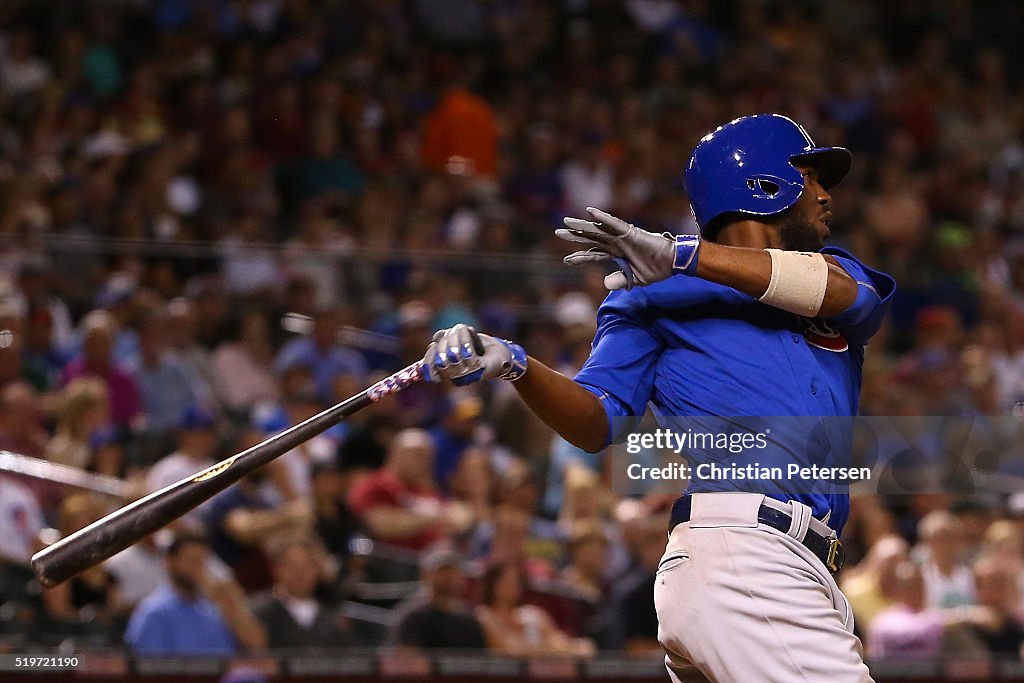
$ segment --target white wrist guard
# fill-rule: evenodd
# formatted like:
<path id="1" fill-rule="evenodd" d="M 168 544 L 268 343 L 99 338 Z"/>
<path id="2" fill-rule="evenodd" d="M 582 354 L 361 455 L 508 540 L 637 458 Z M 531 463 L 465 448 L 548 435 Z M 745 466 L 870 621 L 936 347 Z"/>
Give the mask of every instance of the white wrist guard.
<path id="1" fill-rule="evenodd" d="M 768 288 L 758 300 L 769 305 L 801 316 L 814 317 L 818 315 L 825 296 L 828 279 L 828 265 L 821 253 L 785 251 L 777 249 L 767 249 L 772 261 L 772 274 Z"/>

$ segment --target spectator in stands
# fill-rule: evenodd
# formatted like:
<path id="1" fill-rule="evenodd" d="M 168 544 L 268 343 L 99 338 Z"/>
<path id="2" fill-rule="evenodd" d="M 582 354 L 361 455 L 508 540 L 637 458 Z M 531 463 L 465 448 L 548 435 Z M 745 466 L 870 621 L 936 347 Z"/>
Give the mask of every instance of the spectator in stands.
<path id="1" fill-rule="evenodd" d="M 253 407 L 260 403 L 274 403 L 279 395 L 279 389 L 271 368 L 273 355 L 266 315 L 257 309 L 247 309 L 233 317 L 226 341 L 216 348 L 212 363 L 219 392 L 229 409 L 237 416 L 246 416 Z"/>
<path id="2" fill-rule="evenodd" d="M 311 335 L 297 338 L 285 344 L 274 361 L 274 368 L 279 374 L 296 365 L 307 368 L 312 372 L 317 398 L 324 404 L 334 403 L 333 383 L 336 376 L 342 374 L 351 374 L 358 378 L 363 385 L 367 371 L 365 362 L 358 352 L 341 346 L 337 341 L 338 329 L 344 320 L 337 309 L 325 308 L 318 311 L 314 318 L 314 326 Z"/>
<path id="3" fill-rule="evenodd" d="M 118 427 L 124 429 L 129 427 L 140 411 L 140 401 L 137 385 L 131 375 L 115 365 L 112 357 L 114 340 L 117 330 L 117 322 L 109 312 L 102 310 L 96 310 L 87 314 L 82 321 L 82 353 L 65 367 L 63 380 L 66 385 L 79 376 L 90 375 L 98 377 L 106 383 L 110 399 L 111 421 Z"/>
<path id="4" fill-rule="evenodd" d="M 316 600 L 315 590 L 321 577 L 320 569 L 323 550 L 309 537 L 294 536 L 281 539 L 270 548 L 271 564 L 274 583 L 270 591 L 253 598 L 253 611 L 266 629 L 268 646 L 272 648 L 328 648 L 345 646 L 347 640 L 346 625 L 340 613 Z"/>
<path id="5" fill-rule="evenodd" d="M 137 323 L 159 304 L 159 299 L 152 291 L 139 287 L 138 274 L 126 269 L 119 269 L 107 275 L 101 287 L 96 291 L 94 303 L 96 309 L 108 312 L 112 324 L 111 361 L 118 367 L 126 371 L 138 364 L 139 356 Z M 79 341 L 84 344 L 85 329 L 82 329 Z"/>
<path id="6" fill-rule="evenodd" d="M 204 537 L 190 533 L 179 533 L 171 542 L 166 551 L 167 584 L 142 600 L 131 615 L 124 641 L 137 653 L 143 655 L 161 655 L 230 654 L 239 649 L 259 649 L 267 645 L 266 631 L 250 610 L 240 587 L 234 582 L 214 579 L 206 568 L 208 547 Z"/>
<path id="7" fill-rule="evenodd" d="M 81 377 L 68 384 L 61 393 L 57 424 L 54 437 L 47 443 L 44 456 L 52 462 L 84 469 L 92 463 L 92 455 L 90 441 L 95 432 L 107 425 L 109 416 L 109 399 L 106 385 L 100 380 L 94 377 Z"/>
<path id="8" fill-rule="evenodd" d="M 150 492 L 158 490 L 213 465 L 219 437 L 213 415 L 198 406 L 191 406 L 184 411 L 177 434 L 178 449 L 173 453 L 166 456 L 149 468 L 146 478 L 146 487 Z M 188 513 L 179 520 L 194 530 L 201 528 L 200 508 Z"/>
<path id="9" fill-rule="evenodd" d="M 194 301 L 187 297 L 178 297 L 171 300 L 167 307 L 168 339 L 170 353 L 184 373 L 198 403 L 211 410 L 219 411 L 218 381 L 212 365 L 212 353 L 198 341 L 198 310 Z"/>
<path id="10" fill-rule="evenodd" d="M 957 634 L 957 627 L 976 619 L 980 624 L 986 615 L 966 608 L 944 612 L 928 605 L 926 598 L 926 588 L 921 569 L 912 561 L 907 560 L 899 563 L 895 571 L 892 599 L 894 606 L 882 611 L 867 626 L 867 655 L 873 658 L 909 659 L 922 660 L 936 656 L 946 644 L 949 636 Z"/>
<path id="11" fill-rule="evenodd" d="M 298 281 L 304 281 L 312 285 L 314 306 L 322 308 L 333 306 L 345 301 L 345 290 L 346 286 L 343 269 L 338 258 L 350 250 L 353 240 L 339 229 L 339 221 L 329 213 L 329 202 L 324 198 L 313 198 L 302 202 L 299 212 L 299 233 L 285 245 L 284 257 L 290 276 L 289 286 Z M 351 167 L 351 163 L 345 159 L 332 161 L 328 160 L 320 161 L 322 176 L 333 175 L 325 166 L 332 163 L 337 163 L 337 169 L 343 171 L 345 166 Z M 288 311 L 307 315 L 307 311 L 288 309 Z M 337 175 L 333 180 L 341 179 Z"/>
<path id="12" fill-rule="evenodd" d="M 569 565 L 561 572 L 561 578 L 569 584 L 582 597 L 596 603 L 602 599 L 605 593 L 605 588 L 603 579 L 608 560 L 609 541 L 606 534 L 598 523 L 592 520 L 582 520 L 574 524 L 569 539 Z"/>
<path id="13" fill-rule="evenodd" d="M 892 606 L 892 597 L 894 593 L 895 570 L 909 558 L 909 547 L 905 540 L 898 536 L 892 535 L 881 538 L 872 545 L 866 557 L 843 575 L 841 587 L 851 606 L 861 629 L 872 623 L 876 615 Z"/>
<path id="14" fill-rule="evenodd" d="M 459 70 L 454 57 L 445 55 L 438 58 L 433 65 L 436 76 L 446 87 L 438 100 L 437 105 L 427 117 L 424 124 L 421 158 L 425 167 L 436 172 L 444 172 L 451 159 L 457 157 L 467 164 L 471 174 L 486 178 L 492 178 L 498 170 L 498 134 L 495 114 L 489 103 L 469 90 L 468 85 L 457 77 Z"/>
<path id="15" fill-rule="evenodd" d="M 570 536 L 574 526 L 581 522 L 591 522 L 604 526 L 610 517 L 610 503 L 614 500 L 601 482 L 598 472 L 579 462 L 570 465 L 564 472 L 563 486 L 564 490 L 559 507 L 559 522 L 566 536 Z"/>
<path id="16" fill-rule="evenodd" d="M 122 442 L 118 440 L 116 430 L 110 426 L 94 430 L 89 441 L 91 456 L 87 469 L 96 473 L 117 478 L 124 478 L 130 469 L 126 461 Z M 137 475 L 138 471 L 132 474 Z"/>
<path id="17" fill-rule="evenodd" d="M 354 471 L 347 469 L 340 469 L 334 462 L 319 462 L 314 465 L 311 473 L 312 481 L 312 497 L 315 515 L 315 529 L 317 537 L 322 541 L 327 551 L 345 568 L 352 551 L 351 545 L 354 539 L 365 536 L 369 533 L 361 518 L 352 511 L 347 502 L 347 496 L 354 478 Z"/>
<path id="18" fill-rule="evenodd" d="M 517 217 L 540 229 L 556 222 L 564 206 L 563 189 L 558 167 L 559 147 L 559 132 L 551 122 L 539 121 L 532 124 L 525 133 L 526 141 L 526 158 L 511 177 L 505 181 L 506 197 L 514 206 Z"/>
<path id="19" fill-rule="evenodd" d="M 43 418 L 40 408 L 40 399 L 33 388 L 25 381 L 17 380 L 8 383 L 0 389 L 0 448 L 31 457 L 42 458 L 48 437 L 43 425 Z M 31 491 L 47 517 L 51 519 L 59 507 L 64 491 L 64 486 L 51 481 L 35 478 L 23 478 L 21 483 Z"/>
<path id="20" fill-rule="evenodd" d="M 528 552 L 528 545 L 530 538 L 530 516 L 520 509 L 509 505 L 500 505 L 494 509 L 491 519 L 478 525 L 470 544 L 473 551 L 473 557 L 485 566 L 511 564 L 523 566 L 528 576 L 549 578 L 555 573 L 551 563 L 530 558 Z"/>
<path id="21" fill-rule="evenodd" d="M 442 493 L 448 494 L 451 488 L 450 479 L 458 469 L 465 455 L 480 458 L 484 455 L 474 448 L 474 434 L 483 410 L 483 401 L 469 389 L 458 389 L 448 393 L 441 406 L 438 424 L 430 430 L 434 443 L 434 476 Z"/>
<path id="22" fill-rule="evenodd" d="M 25 381 L 35 392 L 42 383 L 25 364 L 24 344 L 25 340 L 24 335 L 20 331 L 23 326 L 21 312 L 13 308 L 11 304 L 0 303 L 0 329 L 8 331 L 9 336 L 0 348 L 0 387 L 16 382 Z"/>
<path id="23" fill-rule="evenodd" d="M 651 598 L 664 547 L 661 543 L 665 532 L 661 520 L 649 517 L 637 523 L 638 539 L 638 555 L 633 569 L 615 583 L 604 619 L 604 639 L 609 649 L 622 649 L 632 653 L 652 653 L 661 652 L 661 647 L 657 638 L 658 630 L 657 614 Z M 669 566 L 660 568 L 671 571 Z"/>
<path id="24" fill-rule="evenodd" d="M 188 407 L 201 405 L 200 397 L 179 361 L 169 350 L 168 339 L 170 333 L 169 320 L 165 312 L 157 311 L 149 314 L 143 322 L 139 331 L 140 364 L 133 371 L 141 398 L 146 430 L 159 434 L 169 432 L 178 428 Z"/>
<path id="25" fill-rule="evenodd" d="M 1024 658 L 1024 617 L 1020 610 L 1020 596 L 1015 568 L 1008 566 L 993 556 L 983 556 L 973 565 L 973 571 L 979 605 L 990 610 L 992 614 L 992 623 L 986 622 L 975 626 L 975 633 L 985 644 L 991 653 L 1001 658 Z"/>
<path id="26" fill-rule="evenodd" d="M 449 533 L 465 530 L 471 521 L 468 511 L 463 507 L 444 503 L 437 492 L 432 474 L 434 451 L 433 441 L 426 431 L 415 429 L 407 429 L 395 435 L 388 447 L 387 460 L 382 468 L 367 475 L 353 485 L 348 502 L 352 510 L 362 518 L 370 530 L 373 537 L 383 542 L 413 550 L 422 550 L 437 542 Z"/>
<path id="27" fill-rule="evenodd" d="M 614 167 L 602 153 L 604 144 L 603 136 L 599 131 L 589 130 L 580 135 L 578 148 L 580 152 L 578 156 L 567 161 L 562 168 L 560 178 L 565 198 L 565 209 L 571 216 L 590 207 L 612 205 L 614 200 L 615 172 Z"/>
<path id="28" fill-rule="evenodd" d="M 1024 615 L 1024 524 L 1008 519 L 1002 519 L 992 523 L 984 533 L 981 554 L 992 556 L 1016 576 L 1016 582 L 1021 601 L 1020 610 Z M 1020 500 L 1024 501 L 1024 496 L 1018 495 Z"/>
<path id="29" fill-rule="evenodd" d="M 41 457 L 44 453 L 48 437 L 43 427 L 38 397 L 34 389 L 26 382 L 18 380 L 9 383 L 0 390 L 0 448 L 31 457 Z"/>
<path id="30" fill-rule="evenodd" d="M 515 461 L 502 474 L 499 480 L 498 499 L 501 503 L 516 508 L 526 514 L 530 520 L 527 544 L 527 553 L 529 557 L 558 564 L 564 561 L 566 535 L 564 530 L 554 521 L 544 518 L 540 511 L 541 491 L 539 474 L 523 461 Z"/>
<path id="31" fill-rule="evenodd" d="M 107 560 L 103 566 L 117 583 L 119 600 L 124 610 L 131 611 L 142 600 L 168 581 L 163 552 L 157 543 L 156 535 L 150 535 Z"/>
<path id="32" fill-rule="evenodd" d="M 350 422 L 348 436 L 338 446 L 337 452 L 339 464 L 343 467 L 356 471 L 376 470 L 383 466 L 387 456 L 388 445 L 396 433 L 402 428 L 399 422 L 400 407 L 395 403 L 380 401 L 357 413 Z"/>
<path id="33" fill-rule="evenodd" d="M 116 579 L 103 565 L 96 565 L 60 584 L 43 592 L 43 600 L 49 615 L 57 619 L 69 621 L 76 620 L 86 607 L 99 621 L 108 623 L 125 610 Z M 63 500 L 59 513 L 58 530 L 65 537 L 99 519 L 104 511 L 93 494 L 78 492 L 68 496 Z"/>
<path id="34" fill-rule="evenodd" d="M 525 656 L 545 654 L 570 654 L 578 656 L 592 655 L 595 651 L 594 642 L 588 639 L 571 637 L 559 629 L 549 614 L 539 607 L 524 603 L 526 578 L 521 568 L 515 564 L 494 565 L 486 571 L 483 582 L 483 601 L 476 611 L 476 615 L 484 631 L 489 649 L 506 655 Z"/>
<path id="35" fill-rule="evenodd" d="M 972 562 L 978 558 L 985 550 L 982 543 L 978 543 L 978 539 L 983 539 L 984 544 L 988 543 L 988 532 L 995 525 L 999 529 L 997 518 L 1000 512 L 1000 505 L 998 499 L 992 496 L 985 495 L 970 497 L 961 497 L 953 501 L 949 507 L 950 512 L 959 520 L 964 535 L 968 540 L 965 561 Z M 1024 563 L 1024 553 L 1020 560 Z"/>
<path id="36" fill-rule="evenodd" d="M 208 348 L 214 348 L 223 341 L 222 335 L 225 322 L 231 303 L 225 291 L 220 276 L 207 274 L 195 277 L 190 280 L 184 289 L 183 294 L 195 303 L 196 311 L 196 336 L 198 343 Z"/>
<path id="37" fill-rule="evenodd" d="M 52 292 L 53 278 L 45 258 L 30 256 L 21 264 L 17 279 L 18 291 L 13 294 L 18 308 L 24 312 L 25 322 L 25 358 L 26 376 L 38 391 L 49 391 L 59 384 L 60 374 L 67 361 L 65 350 L 72 339 L 72 319 L 67 304 Z"/>
<path id="38" fill-rule="evenodd" d="M 268 481 L 266 493 L 268 500 L 277 503 L 298 498 L 308 498 L 311 491 L 311 470 L 316 463 L 333 461 L 337 446 L 328 433 L 322 433 L 304 441 L 287 453 L 278 458 L 268 466 Z M 286 370 L 281 379 L 281 403 L 262 421 L 261 428 L 267 434 L 276 433 L 306 420 L 321 411 L 322 406 L 317 399 L 309 369 L 300 365 L 294 365 Z"/>
<path id="39" fill-rule="evenodd" d="M 51 68 L 45 61 L 35 54 L 35 46 L 32 32 L 26 29 L 22 29 L 12 32 L 4 62 L 0 70 L 0 79 L 6 91 L 13 97 L 21 97 L 40 90 L 50 83 L 53 77 Z"/>
<path id="40" fill-rule="evenodd" d="M 266 480 L 266 472 L 258 469 L 212 500 L 203 510 L 203 518 L 214 552 L 226 564 L 233 569 L 240 584 L 249 591 L 266 588 L 271 580 L 267 559 L 262 550 L 263 545 L 278 536 L 305 535 L 311 533 L 314 520 L 311 502 L 306 499 L 296 499 L 276 507 L 267 499 L 263 485 Z"/>
<path id="41" fill-rule="evenodd" d="M 47 308 L 29 308 L 25 318 L 24 341 L 21 361 L 22 367 L 22 376 L 29 381 L 36 390 L 43 392 L 51 391 L 60 385 L 60 377 L 67 360 L 65 355 L 53 340 L 53 331 L 54 323 L 51 313 Z"/>
<path id="42" fill-rule="evenodd" d="M 927 605 L 941 609 L 973 604 L 975 597 L 974 584 L 970 569 L 963 561 L 965 542 L 960 521 L 950 511 L 936 510 L 923 517 L 918 525 L 919 545 L 914 552 L 921 557 L 921 572 L 924 580 Z"/>
<path id="43" fill-rule="evenodd" d="M 320 115 L 307 122 L 306 130 L 309 134 L 309 155 L 297 161 L 294 167 L 294 189 L 298 199 L 306 199 L 319 196 L 339 200 L 347 199 L 361 190 L 364 182 L 359 170 L 339 149 L 337 122 L 334 117 Z"/>
<path id="44" fill-rule="evenodd" d="M 10 563 L 26 566 L 32 554 L 44 545 L 39 539 L 39 533 L 45 528 L 45 520 L 41 507 L 32 491 L 11 475 L 0 472 L 0 520 L 5 520 L 0 526 L 0 566 Z"/>
<path id="45" fill-rule="evenodd" d="M 270 237 L 266 224 L 266 217 L 254 207 L 237 206 L 231 220 L 220 227 L 217 233 L 221 237 L 218 248 L 221 258 L 221 270 L 224 286 L 230 295 L 256 300 L 263 298 L 272 298 L 281 283 L 282 273 L 277 253 L 267 244 Z M 225 173 L 229 172 L 230 165 L 224 162 Z M 233 161 L 238 162 L 237 155 Z"/>
<path id="46" fill-rule="evenodd" d="M 58 296 L 54 294 L 53 285 L 54 278 L 50 266 L 44 258 L 31 256 L 23 261 L 18 271 L 17 278 L 19 296 L 23 303 L 24 310 L 30 313 L 36 310 L 47 311 L 50 322 L 51 342 L 53 347 L 58 348 L 68 344 L 72 335 L 72 317 L 67 304 Z"/>
<path id="47" fill-rule="evenodd" d="M 426 553 L 421 564 L 422 577 L 425 585 L 425 594 L 411 599 L 396 608 L 397 615 L 391 641 L 396 645 L 427 649 L 482 649 L 488 646 L 480 623 L 464 603 L 465 578 L 463 557 L 455 552 L 442 547 Z"/>

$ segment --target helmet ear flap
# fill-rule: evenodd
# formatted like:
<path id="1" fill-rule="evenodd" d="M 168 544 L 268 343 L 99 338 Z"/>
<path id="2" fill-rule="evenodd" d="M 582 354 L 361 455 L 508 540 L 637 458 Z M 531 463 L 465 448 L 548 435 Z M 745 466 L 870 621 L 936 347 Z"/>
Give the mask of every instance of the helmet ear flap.
<path id="1" fill-rule="evenodd" d="M 754 193 L 753 196 L 759 199 L 775 199 L 782 189 L 785 182 L 784 180 L 775 176 L 765 175 L 755 175 L 747 178 L 746 183 L 749 190 Z"/>

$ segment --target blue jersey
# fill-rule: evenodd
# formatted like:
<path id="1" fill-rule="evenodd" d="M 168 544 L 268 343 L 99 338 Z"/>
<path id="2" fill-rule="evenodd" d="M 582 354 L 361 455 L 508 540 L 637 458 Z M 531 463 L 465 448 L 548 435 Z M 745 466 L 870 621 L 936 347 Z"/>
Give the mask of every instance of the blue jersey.
<path id="1" fill-rule="evenodd" d="M 649 402 L 658 418 L 717 416 L 854 416 L 858 410 L 865 345 L 878 329 L 890 303 L 896 285 L 891 277 L 869 268 L 843 250 L 830 247 L 820 253 L 831 255 L 859 285 L 856 302 L 840 315 L 826 319 L 807 319 L 766 305 L 736 289 L 681 274 L 652 285 L 610 293 L 600 308 L 592 354 L 574 380 L 600 397 L 610 420 L 609 440 L 616 439 L 626 417 L 643 415 Z M 834 487 L 826 492 L 771 493 L 775 498 L 801 500 L 839 532 L 850 514 L 846 488 Z M 785 444 L 785 434 L 772 436 L 787 458 L 797 458 L 804 465 L 814 465 L 816 456 L 805 442 Z M 687 491 L 751 490 L 735 480 L 708 481 L 693 478 Z M 700 451 L 687 453 L 692 468 L 700 464 Z"/>

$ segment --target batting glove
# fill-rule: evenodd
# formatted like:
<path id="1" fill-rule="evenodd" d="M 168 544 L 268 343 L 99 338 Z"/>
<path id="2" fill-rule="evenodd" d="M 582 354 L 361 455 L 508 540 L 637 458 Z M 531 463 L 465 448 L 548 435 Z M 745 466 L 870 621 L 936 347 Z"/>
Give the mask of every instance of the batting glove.
<path id="1" fill-rule="evenodd" d="M 460 386 L 488 379 L 496 378 L 514 381 L 520 378 L 527 371 L 527 355 L 520 345 L 482 333 L 478 333 L 471 327 L 464 324 L 458 324 L 448 329 L 436 331 L 423 359 L 430 381 L 450 380 Z"/>
<path id="2" fill-rule="evenodd" d="M 677 273 L 696 275 L 700 235 L 673 235 L 651 233 L 598 209 L 588 207 L 586 211 L 593 220 L 589 221 L 570 217 L 563 218 L 566 228 L 556 230 L 557 236 L 568 241 L 590 246 L 587 250 L 574 252 L 563 259 L 566 264 L 573 265 L 613 260 L 620 269 L 606 276 L 604 283 L 609 290 L 630 289 L 635 285 L 648 285 L 665 279 Z"/>

